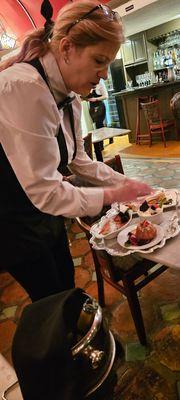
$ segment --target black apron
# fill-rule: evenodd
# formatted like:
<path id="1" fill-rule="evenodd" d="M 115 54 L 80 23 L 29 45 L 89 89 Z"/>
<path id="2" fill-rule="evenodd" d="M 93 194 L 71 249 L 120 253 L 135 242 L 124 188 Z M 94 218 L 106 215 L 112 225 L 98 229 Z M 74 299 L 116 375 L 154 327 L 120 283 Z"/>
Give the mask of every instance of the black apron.
<path id="1" fill-rule="evenodd" d="M 20 184 L 7 158 L 2 146 L 0 144 L 0 185 L 1 189 L 0 200 L 0 218 L 1 234 L 0 257 L 0 268 L 7 268 L 20 262 L 27 259 L 32 259 L 36 256 L 37 248 L 43 250 L 47 246 L 51 247 L 57 239 L 64 228 L 64 218 L 61 216 L 55 216 L 42 212 L 35 207 L 29 199 Z M 60 125 L 57 137 L 61 159 L 58 169 L 61 174 L 68 163 L 68 152 L 63 132 Z M 74 122 L 72 106 L 69 98 L 57 105 L 58 109 L 68 107 L 64 112 L 68 112 L 74 141 L 74 150 L 73 159 L 75 158 L 77 148 L 74 127 Z M 35 59 L 29 62 L 35 69 L 36 68 L 49 87 L 48 82 L 43 67 L 38 59 Z"/>
<path id="2" fill-rule="evenodd" d="M 93 122 L 96 123 L 103 121 L 105 119 L 106 111 L 105 105 L 103 101 L 98 101 L 96 102 L 90 102 L 90 105 L 89 112 Z M 88 97 L 90 98 L 92 97 L 97 98 L 102 96 L 96 93 L 96 90 L 93 90 L 89 95 Z"/>

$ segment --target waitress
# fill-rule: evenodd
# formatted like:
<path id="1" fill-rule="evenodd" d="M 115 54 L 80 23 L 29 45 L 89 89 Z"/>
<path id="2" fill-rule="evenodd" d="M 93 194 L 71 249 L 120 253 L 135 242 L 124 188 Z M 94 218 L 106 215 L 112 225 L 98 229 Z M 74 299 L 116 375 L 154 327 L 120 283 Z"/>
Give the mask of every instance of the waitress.
<path id="1" fill-rule="evenodd" d="M 90 105 L 89 112 L 92 119 L 95 124 L 96 128 L 97 129 L 101 128 L 104 126 L 104 122 L 106 114 L 106 110 L 104 102 L 108 97 L 108 93 L 105 86 L 102 82 L 99 82 L 99 83 L 96 87 L 91 90 L 88 96 L 88 98 Z M 94 143 L 94 147 L 96 156 L 97 161 L 103 161 L 102 153 L 103 147 L 103 141 L 99 141 L 101 142 Z"/>
<path id="2" fill-rule="evenodd" d="M 68 245 L 63 217 L 92 216 L 97 215 L 104 205 L 110 204 L 114 201 L 132 200 L 138 196 L 150 193 L 151 188 L 146 184 L 131 180 L 114 171 L 103 163 L 93 161 L 85 154 L 81 132 L 81 106 L 78 95 L 86 96 L 101 78 L 106 79 L 109 64 L 115 57 L 123 38 L 122 25 L 118 15 L 107 6 L 81 1 L 71 3 L 61 9 L 54 24 L 51 22 L 52 10 L 50 3 L 45 0 L 42 7 L 42 13 L 46 19 L 45 28 L 33 31 L 25 40 L 18 54 L 10 58 L 0 65 L 0 93 L 1 97 L 0 120 L 0 215 L 1 237 L 0 266 L 8 270 L 25 289 L 33 301 L 74 287 L 74 268 Z M 98 186 L 96 187 L 75 187 L 63 180 L 62 169 L 67 166 L 77 175 Z"/>

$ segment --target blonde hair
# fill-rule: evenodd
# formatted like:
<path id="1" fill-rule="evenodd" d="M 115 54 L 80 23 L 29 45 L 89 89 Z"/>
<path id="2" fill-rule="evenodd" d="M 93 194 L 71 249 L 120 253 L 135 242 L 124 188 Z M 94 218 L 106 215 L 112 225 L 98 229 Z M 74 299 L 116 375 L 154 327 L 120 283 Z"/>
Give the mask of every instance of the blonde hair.
<path id="1" fill-rule="evenodd" d="M 15 63 L 26 61 L 30 61 L 31 59 L 45 55 L 50 48 L 55 52 L 59 49 L 59 43 L 63 37 L 68 36 L 72 43 L 78 47 L 85 47 L 90 45 L 94 45 L 102 41 L 107 41 L 115 43 L 120 46 L 124 39 L 122 24 L 115 19 L 111 20 L 105 15 L 101 9 L 96 10 L 90 14 L 90 15 L 73 26 L 71 24 L 93 9 L 93 8 L 100 3 L 89 1 L 77 1 L 64 6 L 58 13 L 54 26 L 52 29 L 52 36 L 50 41 L 44 41 L 45 33 L 44 29 L 40 29 L 33 32 L 27 36 L 22 45 L 20 52 L 16 55 L 1 63 L 0 64 L 0 71 L 4 70 Z"/>

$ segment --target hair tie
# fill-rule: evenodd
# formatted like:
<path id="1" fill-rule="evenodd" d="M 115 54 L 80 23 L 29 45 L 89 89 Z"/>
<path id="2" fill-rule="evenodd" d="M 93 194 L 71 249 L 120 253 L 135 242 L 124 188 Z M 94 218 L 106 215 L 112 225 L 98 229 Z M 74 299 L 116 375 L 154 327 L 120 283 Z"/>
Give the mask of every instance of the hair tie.
<path id="1" fill-rule="evenodd" d="M 46 20 L 44 26 L 45 31 L 45 35 L 43 40 L 46 41 L 50 38 L 51 38 L 52 34 L 52 29 L 54 25 L 54 21 L 51 19 L 53 14 L 53 8 L 49 0 L 43 0 L 43 2 L 41 6 L 41 14 L 45 19 Z"/>

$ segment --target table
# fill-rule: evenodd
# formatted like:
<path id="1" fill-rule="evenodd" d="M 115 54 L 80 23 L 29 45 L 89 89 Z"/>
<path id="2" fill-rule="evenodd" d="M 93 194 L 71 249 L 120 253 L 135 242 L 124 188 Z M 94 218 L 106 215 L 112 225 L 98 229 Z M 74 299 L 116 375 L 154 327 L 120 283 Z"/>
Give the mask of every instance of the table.
<path id="1" fill-rule="evenodd" d="M 127 256 L 120 256 L 120 249 L 116 239 L 107 240 L 105 245 L 99 241 L 95 242 L 91 237 L 90 243 L 97 255 L 99 264 L 99 268 L 102 278 L 112 286 L 126 296 L 139 339 L 142 345 L 146 345 L 147 341 L 143 318 L 137 293 L 141 289 L 155 278 L 168 269 L 168 267 L 175 268 L 180 270 L 180 259 L 178 250 L 180 245 L 180 233 L 178 236 L 166 240 L 164 247 L 157 249 L 152 253 L 143 253 L 137 252 L 136 254 L 140 256 L 138 261 L 133 265 L 126 266 L 126 262 Z M 169 221 L 175 213 L 175 209 L 171 209 L 170 211 L 164 211 L 164 220 Z M 139 222 L 139 218 L 136 217 L 132 219 L 129 227 Z M 115 258 L 120 262 L 117 270 L 117 262 L 115 266 Z M 123 259 L 125 262 L 123 266 L 120 264 Z M 104 263 L 107 258 L 106 267 L 104 269 Z"/>
<path id="2" fill-rule="evenodd" d="M 104 127 L 98 129 L 92 130 L 92 144 L 97 143 L 100 141 L 101 141 L 112 138 L 118 136 L 122 136 L 126 135 L 131 132 L 129 129 L 113 128 Z"/>
<path id="3" fill-rule="evenodd" d="M 180 270 L 180 258 L 178 249 L 180 248 L 180 234 L 172 238 L 168 239 L 167 238 L 165 245 L 161 248 L 154 250 L 154 252 L 150 253 L 144 253 L 138 252 L 132 254 L 136 254 L 142 258 L 145 259 L 152 261 L 156 263 L 164 265 L 167 267 L 178 269 Z M 107 247 L 115 250 L 117 254 L 116 255 L 118 256 L 118 246 L 116 239 L 111 239 L 113 240 L 107 240 L 106 243 Z M 173 209 L 168 211 L 168 210 L 163 213 L 164 218 L 164 222 L 169 221 L 176 212 L 174 208 Z M 132 218 L 132 220 L 129 226 L 132 225 L 139 223 L 139 218 L 135 217 L 136 218 Z"/>
<path id="4" fill-rule="evenodd" d="M 103 161 L 102 153 L 100 145 L 100 141 L 101 142 L 104 140 L 112 138 L 116 136 L 121 136 L 126 135 L 131 132 L 129 129 L 113 128 L 104 127 L 90 131 L 89 134 L 91 133 L 92 135 L 92 142 L 94 145 L 97 161 Z M 85 139 L 86 136 L 84 134 L 83 138 Z"/>
<path id="5" fill-rule="evenodd" d="M 155 261 L 153 262 L 159 263 L 171 268 L 178 269 L 179 269 L 180 272 L 180 258 L 179 254 L 180 242 L 180 233 L 179 235 L 173 238 L 167 240 L 164 246 L 160 249 L 156 249 L 153 253 L 145 254 L 138 253 L 142 258 L 146 258 L 148 260 Z"/>
<path id="6" fill-rule="evenodd" d="M 180 234 L 177 236 L 167 240 L 165 244 L 162 248 L 158 249 L 157 249 L 152 253 L 138 253 L 139 256 L 148 260 L 165 265 L 167 267 L 178 269 L 180 270 L 180 258 L 178 249 L 180 248 Z M 175 210 L 170 210 L 172 211 L 166 211 L 162 214 L 164 214 L 164 220 L 168 220 L 175 214 Z M 136 219 L 133 219 L 133 223 L 136 223 Z"/>

